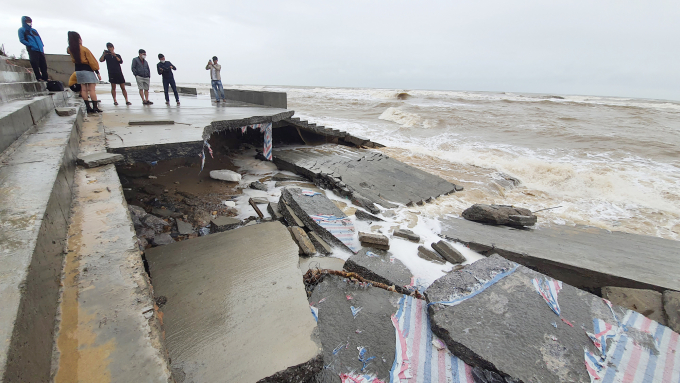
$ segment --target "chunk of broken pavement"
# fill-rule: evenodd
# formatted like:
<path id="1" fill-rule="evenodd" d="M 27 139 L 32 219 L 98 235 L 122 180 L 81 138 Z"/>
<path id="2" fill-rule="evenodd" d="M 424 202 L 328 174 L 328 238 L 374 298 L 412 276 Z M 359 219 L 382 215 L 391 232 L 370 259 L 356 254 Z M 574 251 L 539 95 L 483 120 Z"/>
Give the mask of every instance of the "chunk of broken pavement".
<path id="1" fill-rule="evenodd" d="M 271 177 L 271 180 L 276 181 L 305 181 L 307 180 L 303 177 L 298 176 L 294 175 L 289 175 L 282 173 L 278 173 Z"/>
<path id="2" fill-rule="evenodd" d="M 382 219 L 371 214 L 367 213 L 362 210 L 356 210 L 355 215 L 355 216 L 358 220 L 369 221 L 383 221 Z"/>
<path id="3" fill-rule="evenodd" d="M 368 244 L 389 245 L 389 238 L 381 234 L 369 233 L 363 232 L 359 232 L 358 236 L 360 242 Z"/>
<path id="4" fill-rule="evenodd" d="M 87 168 L 92 168 L 115 163 L 123 161 L 124 159 L 123 155 L 119 154 L 105 152 L 101 152 L 80 156 L 78 159 L 78 164 Z"/>
<path id="5" fill-rule="evenodd" d="M 300 250 L 300 255 L 306 255 L 308 256 L 316 254 L 316 249 L 304 230 L 302 228 L 295 226 L 288 227 L 292 237 L 298 245 Z"/>
<path id="6" fill-rule="evenodd" d="M 210 224 L 212 233 L 221 232 L 233 229 L 241 225 L 241 220 L 237 219 L 238 218 L 220 216 L 214 219 L 212 219 Z"/>
<path id="7" fill-rule="evenodd" d="M 537 221 L 537 217 L 528 209 L 504 205 L 494 205 L 476 204 L 463 211 L 462 215 L 465 219 L 478 222 L 498 225 L 519 226 L 529 226 L 534 225 Z"/>
<path id="8" fill-rule="evenodd" d="M 651 290 L 627 288 L 610 286 L 602 287 L 602 297 L 612 302 L 613 304 L 621 306 L 637 312 L 653 320 L 665 325 L 666 321 L 664 314 L 663 296 L 659 292 Z"/>
<path id="9" fill-rule="evenodd" d="M 416 234 L 412 231 L 407 229 L 397 229 L 393 231 L 393 236 L 399 237 L 415 242 L 419 242 L 420 240 L 420 236 Z"/>
<path id="10" fill-rule="evenodd" d="M 170 244 L 175 242 L 173 238 L 171 237 L 169 233 L 159 233 L 161 234 L 156 234 L 151 241 L 151 242 L 154 246 L 158 246 Z"/>
<path id="11" fill-rule="evenodd" d="M 143 218 L 148 214 L 144 209 L 138 206 L 134 205 L 128 205 L 128 210 L 130 211 L 131 215 L 136 217 L 141 220 Z"/>
<path id="12" fill-rule="evenodd" d="M 194 233 L 193 227 L 191 224 L 177 218 L 176 223 L 177 229 L 179 234 L 182 235 L 188 235 Z"/>
<path id="13" fill-rule="evenodd" d="M 668 326 L 674 331 L 680 333 L 680 292 L 675 291 L 671 290 L 666 290 L 663 294 L 664 311 L 665 311 L 668 321 Z"/>
<path id="14" fill-rule="evenodd" d="M 312 231 L 308 233 L 309 237 L 316 249 L 316 250 L 325 255 L 333 254 L 332 253 L 332 247 L 325 242 L 318 234 L 313 231 Z"/>
<path id="15" fill-rule="evenodd" d="M 267 185 L 261 182 L 257 181 L 250 183 L 250 188 L 253 189 L 257 190 L 266 191 L 268 190 Z"/>
<path id="16" fill-rule="evenodd" d="M 355 272 L 361 276 L 371 281 L 383 283 L 389 286 L 394 285 L 399 292 L 406 293 L 404 286 L 409 285 L 413 276 L 409 269 L 400 261 L 392 256 L 388 251 L 377 249 L 368 249 L 364 248 L 357 253 L 351 256 L 344 264 L 344 269 L 351 272 Z"/>
<path id="17" fill-rule="evenodd" d="M 253 202 L 256 204 L 268 204 L 269 202 L 269 200 L 267 198 L 263 197 L 252 197 Z"/>
<path id="18" fill-rule="evenodd" d="M 267 210 L 274 220 L 280 220 L 284 217 L 283 216 L 280 211 L 279 208 L 278 204 L 271 202 L 267 205 Z"/>
<path id="19" fill-rule="evenodd" d="M 457 264 L 465 262 L 466 258 L 448 242 L 442 240 L 438 242 L 431 244 L 431 247 L 438 253 L 447 261 L 453 264 Z"/>
<path id="20" fill-rule="evenodd" d="M 159 233 L 163 232 L 165 227 L 170 226 L 169 223 L 162 219 L 151 214 L 148 214 L 141 219 L 143 224 L 149 228 L 154 230 L 154 232 Z"/>
<path id="21" fill-rule="evenodd" d="M 291 207 L 281 198 L 278 205 L 279 211 L 283 216 L 286 222 L 290 226 L 295 226 L 304 227 L 305 225 L 295 213 Z"/>
<path id="22" fill-rule="evenodd" d="M 165 218 L 178 218 L 183 216 L 183 214 L 169 209 L 153 208 L 151 213 L 157 216 Z"/>
<path id="23" fill-rule="evenodd" d="M 226 181 L 231 182 L 240 182 L 241 180 L 241 174 L 235 172 L 230 170 L 216 170 L 210 171 L 210 177 L 214 179 Z"/>
<path id="24" fill-rule="evenodd" d="M 58 107 L 60 108 L 55 108 L 55 110 L 58 116 L 67 116 L 74 115 L 76 112 L 76 108 L 62 107 Z"/>
<path id="25" fill-rule="evenodd" d="M 418 247 L 418 256 L 423 259 L 433 262 L 437 263 L 442 264 L 444 263 L 444 259 L 437 253 L 421 245 L 421 246 Z"/>

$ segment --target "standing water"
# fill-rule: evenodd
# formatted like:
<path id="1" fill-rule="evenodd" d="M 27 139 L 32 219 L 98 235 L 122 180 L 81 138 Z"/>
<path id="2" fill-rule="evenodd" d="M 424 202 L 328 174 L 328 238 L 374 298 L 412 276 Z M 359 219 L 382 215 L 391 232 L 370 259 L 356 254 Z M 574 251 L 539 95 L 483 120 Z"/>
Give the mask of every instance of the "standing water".
<path id="1" fill-rule="evenodd" d="M 474 203 L 510 204 L 535 210 L 558 206 L 562 207 L 539 213 L 539 225 L 589 225 L 607 229 L 680 240 L 680 102 L 604 97 L 475 92 L 303 87 L 244 86 L 238 88 L 282 92 L 288 93 L 288 108 L 296 111 L 296 116 L 318 124 L 346 131 L 386 145 L 382 152 L 399 160 L 464 186 L 466 191 L 439 198 L 433 203 L 417 208 L 427 216 L 457 215 Z M 208 85 L 194 83 L 204 92 L 208 92 Z"/>

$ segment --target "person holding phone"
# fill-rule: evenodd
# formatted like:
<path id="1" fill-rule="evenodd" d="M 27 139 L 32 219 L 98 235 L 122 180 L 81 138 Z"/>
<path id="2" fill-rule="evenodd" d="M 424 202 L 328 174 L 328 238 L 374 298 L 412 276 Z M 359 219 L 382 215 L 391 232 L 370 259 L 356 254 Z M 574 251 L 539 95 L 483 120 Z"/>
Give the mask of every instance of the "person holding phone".
<path id="1" fill-rule="evenodd" d="M 109 77 L 109 81 L 111 85 L 111 93 L 114 101 L 114 105 L 118 105 L 116 98 L 116 85 L 120 85 L 121 90 L 126 102 L 126 105 L 131 105 L 131 102 L 129 102 L 127 92 L 125 86 L 125 79 L 122 70 L 121 65 L 123 61 L 120 55 L 115 53 L 115 48 L 111 42 L 106 44 L 107 49 L 103 51 L 99 61 L 102 62 L 106 61 Z"/>
<path id="2" fill-rule="evenodd" d="M 215 56 L 213 56 L 212 60 L 209 60 L 205 70 L 210 70 L 211 79 L 211 83 L 213 90 L 215 94 L 216 102 L 220 103 L 220 97 L 226 102 L 220 73 L 221 69 L 221 65 L 218 62 L 218 58 Z"/>
<path id="3" fill-rule="evenodd" d="M 178 69 L 170 62 L 165 60 L 164 54 L 158 54 L 159 62 L 157 68 L 158 74 L 162 76 L 163 85 L 164 89 L 166 104 L 169 104 L 169 86 L 171 86 L 178 106 L 180 103 L 175 81 L 174 76 L 172 71 Z"/>

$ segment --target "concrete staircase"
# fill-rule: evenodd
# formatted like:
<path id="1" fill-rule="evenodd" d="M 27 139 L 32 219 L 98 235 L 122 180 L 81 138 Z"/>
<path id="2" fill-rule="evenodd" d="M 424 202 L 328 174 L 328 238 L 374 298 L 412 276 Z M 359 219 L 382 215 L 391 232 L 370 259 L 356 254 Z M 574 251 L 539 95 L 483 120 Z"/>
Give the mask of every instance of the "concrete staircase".
<path id="1" fill-rule="evenodd" d="M 344 144 L 346 145 L 360 147 L 377 148 L 384 147 L 384 145 L 377 143 L 365 138 L 351 135 L 349 133 L 336 129 L 329 128 L 312 123 L 309 122 L 296 117 L 291 117 L 278 123 L 279 126 L 291 125 L 303 131 L 314 133 L 332 139 L 334 143 Z"/>
<path id="2" fill-rule="evenodd" d="M 70 211 L 76 159 L 79 141 L 78 128 L 82 123 L 84 115 L 81 103 L 72 101 L 70 91 L 47 94 L 44 83 L 36 82 L 32 73 L 8 63 L 5 57 L 0 57 L 0 307 L 0 382 L 27 381 L 50 381 L 54 333 L 66 236 Z M 55 112 L 55 107 L 71 107 L 73 114 L 61 118 Z"/>

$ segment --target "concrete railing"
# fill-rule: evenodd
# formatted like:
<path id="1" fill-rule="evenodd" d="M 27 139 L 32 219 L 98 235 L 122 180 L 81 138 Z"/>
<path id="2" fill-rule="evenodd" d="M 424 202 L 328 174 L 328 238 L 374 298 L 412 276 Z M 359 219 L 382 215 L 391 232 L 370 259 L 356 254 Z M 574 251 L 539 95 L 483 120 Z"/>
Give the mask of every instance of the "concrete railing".
<path id="1" fill-rule="evenodd" d="M 254 104 L 278 108 L 287 109 L 287 94 L 283 92 L 254 91 L 250 90 L 224 89 L 225 97 L 229 100 L 239 101 Z M 210 89 L 211 98 L 216 98 L 213 89 Z"/>

